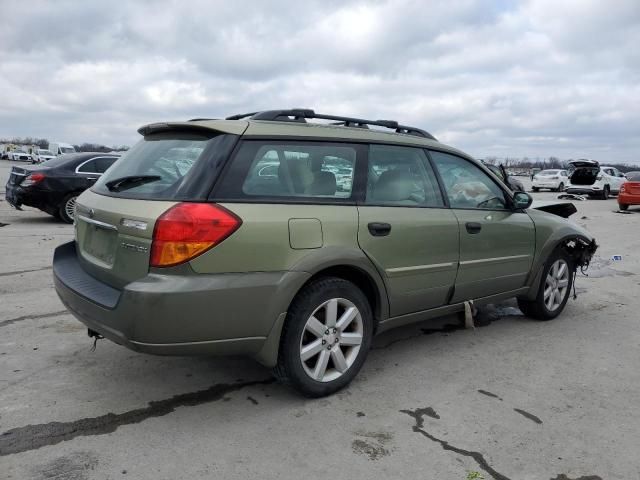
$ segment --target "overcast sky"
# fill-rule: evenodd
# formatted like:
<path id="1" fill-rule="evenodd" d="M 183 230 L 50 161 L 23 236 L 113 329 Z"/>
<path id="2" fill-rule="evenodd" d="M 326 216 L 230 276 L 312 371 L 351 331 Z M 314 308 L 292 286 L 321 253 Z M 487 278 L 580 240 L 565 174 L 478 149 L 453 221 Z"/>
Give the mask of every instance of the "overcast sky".
<path id="1" fill-rule="evenodd" d="M 132 144 L 138 140 L 137 127 L 145 123 L 201 117 L 220 117 L 241 112 L 275 108 L 308 107 L 324 113 L 391 119 L 426 129 L 440 139 L 477 157 L 496 156 L 581 158 L 640 163 L 640 0 L 534 0 L 526 2 L 496 1 L 288 1 L 157 1 L 149 2 L 0 0 L 0 136 L 33 136 L 74 143 Z"/>

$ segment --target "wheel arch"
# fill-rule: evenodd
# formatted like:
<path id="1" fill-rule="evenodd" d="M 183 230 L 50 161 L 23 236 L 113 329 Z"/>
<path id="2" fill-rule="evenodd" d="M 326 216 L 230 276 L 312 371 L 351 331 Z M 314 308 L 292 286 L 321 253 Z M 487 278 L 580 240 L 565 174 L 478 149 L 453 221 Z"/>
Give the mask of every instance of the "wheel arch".
<path id="1" fill-rule="evenodd" d="M 565 250 L 574 261 L 576 266 L 584 269 L 588 268 L 590 261 L 598 246 L 595 239 L 576 233 L 566 234 L 558 238 L 549 239 L 542 249 L 542 251 L 537 260 L 534 264 L 528 284 L 530 289 L 526 297 L 528 299 L 533 299 L 537 294 L 542 278 L 542 274 L 545 266 L 549 258 L 559 249 Z"/>
<path id="2" fill-rule="evenodd" d="M 374 316 L 374 335 L 380 322 L 389 317 L 389 305 L 386 287 L 382 278 L 371 262 L 362 251 L 354 249 L 344 249 L 340 247 L 326 247 L 318 250 L 305 258 L 291 269 L 295 271 L 302 271 L 311 275 L 306 280 L 291 291 L 286 300 L 286 304 L 280 309 L 281 313 L 276 320 L 267 338 L 263 347 L 254 357 L 259 362 L 268 367 L 273 367 L 277 363 L 282 329 L 286 320 L 286 311 L 299 293 L 311 282 L 320 278 L 329 277 L 341 278 L 351 282 L 361 289 L 369 302 Z"/>

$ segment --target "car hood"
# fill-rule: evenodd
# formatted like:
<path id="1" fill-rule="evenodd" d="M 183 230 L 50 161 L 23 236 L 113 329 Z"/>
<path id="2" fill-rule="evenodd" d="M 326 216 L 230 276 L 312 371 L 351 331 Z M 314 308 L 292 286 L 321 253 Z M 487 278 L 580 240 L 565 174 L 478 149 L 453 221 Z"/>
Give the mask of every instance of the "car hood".
<path id="1" fill-rule="evenodd" d="M 552 214 L 565 218 L 567 218 L 577 212 L 577 209 L 573 203 L 565 201 L 561 202 L 553 201 L 534 201 L 530 208 L 543 211 Z"/>
<path id="2" fill-rule="evenodd" d="M 576 168 L 587 167 L 599 167 L 599 163 L 597 161 L 593 160 L 575 160 L 568 162 L 568 163 Z"/>

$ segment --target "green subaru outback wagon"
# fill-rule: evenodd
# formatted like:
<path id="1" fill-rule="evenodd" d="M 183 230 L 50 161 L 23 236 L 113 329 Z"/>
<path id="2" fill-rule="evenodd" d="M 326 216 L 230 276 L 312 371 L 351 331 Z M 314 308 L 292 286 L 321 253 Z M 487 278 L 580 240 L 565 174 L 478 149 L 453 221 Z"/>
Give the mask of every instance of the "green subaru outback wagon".
<path id="1" fill-rule="evenodd" d="M 513 193 L 481 163 L 441 143 L 425 131 L 390 121 L 376 121 L 319 114 L 311 110 L 296 109 L 258 112 L 220 120 L 200 119 L 184 122 L 151 124 L 138 129 L 144 138 L 112 166 L 93 187 L 77 198 L 74 241 L 56 248 L 53 264 L 56 290 L 65 305 L 98 339 L 102 336 L 137 351 L 165 355 L 248 355 L 272 369 L 277 377 L 309 396 L 327 395 L 349 384 L 362 366 L 374 335 L 390 328 L 461 311 L 470 306 L 516 297 L 525 315 L 542 320 L 554 319 L 565 308 L 577 268 L 586 267 L 597 245 L 591 235 L 561 216 L 531 207 L 531 198 L 524 192 Z"/>

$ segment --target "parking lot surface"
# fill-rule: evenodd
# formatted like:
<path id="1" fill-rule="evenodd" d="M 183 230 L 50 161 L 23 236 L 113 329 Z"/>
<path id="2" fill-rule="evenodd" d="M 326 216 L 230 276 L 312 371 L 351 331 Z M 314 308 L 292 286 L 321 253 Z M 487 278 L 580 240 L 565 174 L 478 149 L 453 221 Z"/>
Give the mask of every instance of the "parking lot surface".
<path id="1" fill-rule="evenodd" d="M 326 399 L 308 400 L 272 380 L 269 371 L 249 359 L 158 357 L 137 354 L 103 339 L 94 352 L 85 328 L 66 311 L 53 290 L 51 264 L 53 248 L 73 239 L 73 228 L 35 209 L 13 210 L 4 200 L 4 189 L 11 163 L 0 160 L 0 479 L 49 479 L 336 478 L 465 479 L 477 471 L 486 479 L 619 479 L 640 480 L 640 209 L 618 214 L 616 199 L 576 202 L 578 213 L 571 218 L 595 234 L 600 247 L 587 276 L 577 276 L 577 300 L 571 299 L 564 313 L 552 322 L 537 322 L 523 317 L 512 301 L 482 309 L 476 330 L 460 330 L 458 318 L 449 317 L 388 332 L 377 338 L 361 373 L 347 389 Z M 557 193 L 543 192 L 531 194 L 539 200 L 556 199 Z"/>

